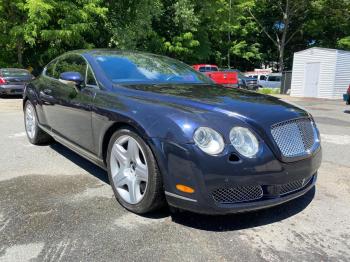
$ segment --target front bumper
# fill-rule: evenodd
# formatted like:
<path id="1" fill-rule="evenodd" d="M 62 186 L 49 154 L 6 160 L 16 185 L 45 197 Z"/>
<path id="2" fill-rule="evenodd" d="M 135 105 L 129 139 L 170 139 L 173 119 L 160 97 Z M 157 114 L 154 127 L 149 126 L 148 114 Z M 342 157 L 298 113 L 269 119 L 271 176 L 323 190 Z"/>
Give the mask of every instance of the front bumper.
<path id="1" fill-rule="evenodd" d="M 240 86 L 237 84 L 223 84 L 224 87 L 229 88 L 237 88 Z"/>
<path id="2" fill-rule="evenodd" d="M 24 90 L 25 85 L 0 85 L 0 95 L 22 95 Z"/>
<path id="3" fill-rule="evenodd" d="M 247 84 L 247 89 L 250 90 L 257 90 L 259 87 L 257 83 L 253 83 L 255 84 Z"/>
<path id="4" fill-rule="evenodd" d="M 283 163 L 276 159 L 271 153 L 266 150 L 262 156 L 254 160 L 243 159 L 230 161 L 230 148 L 221 156 L 214 157 L 206 155 L 195 146 L 190 144 L 181 146 L 166 142 L 157 141 L 158 145 L 154 150 L 163 175 L 166 198 L 169 205 L 198 213 L 213 214 L 224 214 L 244 212 L 266 208 L 286 202 L 301 196 L 314 187 L 317 177 L 317 171 L 320 166 L 322 157 L 321 148 L 316 152 L 310 158 L 291 163 Z M 251 200 L 228 203 L 218 202 L 213 193 L 220 189 L 251 188 L 249 187 L 262 188 L 262 194 L 259 198 Z M 176 184 L 182 184 L 194 188 L 195 192 L 193 194 L 183 193 L 176 189 Z M 297 181 L 305 181 L 305 184 L 295 189 L 281 193 L 282 188 L 286 188 Z M 160 153 L 158 149 L 162 149 Z"/>

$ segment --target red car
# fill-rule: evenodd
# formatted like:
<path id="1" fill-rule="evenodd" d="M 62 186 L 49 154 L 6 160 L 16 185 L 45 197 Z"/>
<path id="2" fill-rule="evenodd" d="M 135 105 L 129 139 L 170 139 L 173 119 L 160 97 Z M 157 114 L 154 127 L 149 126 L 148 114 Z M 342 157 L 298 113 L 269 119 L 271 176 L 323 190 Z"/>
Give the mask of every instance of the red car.
<path id="1" fill-rule="evenodd" d="M 197 64 L 192 66 L 194 69 L 198 71 L 203 73 L 212 79 L 215 83 L 223 85 L 227 87 L 236 88 L 238 87 L 238 82 L 239 84 L 238 78 L 238 74 L 237 72 L 233 72 L 219 71 L 219 69 L 217 65 L 207 64 Z"/>

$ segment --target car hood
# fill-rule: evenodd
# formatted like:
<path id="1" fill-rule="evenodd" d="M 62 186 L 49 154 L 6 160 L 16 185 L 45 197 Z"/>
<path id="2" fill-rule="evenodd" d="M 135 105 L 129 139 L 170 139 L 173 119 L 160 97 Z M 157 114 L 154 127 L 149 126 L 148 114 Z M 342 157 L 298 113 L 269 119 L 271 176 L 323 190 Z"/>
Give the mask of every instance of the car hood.
<path id="1" fill-rule="evenodd" d="M 253 92 L 236 89 L 231 89 L 216 85 L 182 84 L 171 85 L 123 85 L 124 94 L 138 99 L 147 100 L 153 103 L 164 103 L 170 106 L 176 106 L 177 109 L 182 108 L 188 110 L 193 109 L 194 112 L 215 113 L 236 117 L 247 122 L 253 122 L 265 126 L 271 126 L 272 124 L 291 119 L 308 116 L 307 112 L 295 106 L 285 102 L 275 97 L 260 94 Z"/>

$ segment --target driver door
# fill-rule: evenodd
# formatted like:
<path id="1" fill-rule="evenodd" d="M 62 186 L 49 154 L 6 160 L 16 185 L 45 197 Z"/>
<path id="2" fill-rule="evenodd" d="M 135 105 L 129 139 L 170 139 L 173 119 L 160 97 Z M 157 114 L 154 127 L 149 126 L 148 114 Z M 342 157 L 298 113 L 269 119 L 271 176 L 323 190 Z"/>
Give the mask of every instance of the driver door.
<path id="1" fill-rule="evenodd" d="M 91 152 L 95 151 L 94 150 L 93 135 L 91 123 L 92 119 L 91 107 L 95 94 L 97 86 L 91 85 L 86 85 L 87 74 L 91 74 L 91 70 L 84 58 L 76 54 L 72 54 L 63 57 L 57 61 L 54 75 L 56 80 L 51 81 L 50 91 L 51 105 L 45 109 L 47 109 L 45 113 L 47 118 L 48 123 L 53 132 L 65 139 Z M 60 80 L 59 77 L 63 72 L 79 72 L 85 79 L 85 83 L 78 87 L 74 83 L 70 83 Z"/>

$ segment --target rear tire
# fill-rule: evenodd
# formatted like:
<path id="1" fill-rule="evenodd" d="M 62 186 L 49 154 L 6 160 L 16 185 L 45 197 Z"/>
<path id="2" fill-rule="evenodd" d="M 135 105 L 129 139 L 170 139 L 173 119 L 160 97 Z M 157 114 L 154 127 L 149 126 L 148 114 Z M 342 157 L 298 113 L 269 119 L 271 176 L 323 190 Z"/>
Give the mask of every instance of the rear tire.
<path id="1" fill-rule="evenodd" d="M 130 128 L 123 128 L 116 131 L 112 136 L 109 143 L 106 162 L 107 162 L 109 180 L 117 200 L 123 207 L 132 212 L 139 214 L 144 214 L 162 207 L 165 201 L 162 179 L 160 172 L 153 153 L 150 148 L 136 132 Z"/>
<path id="2" fill-rule="evenodd" d="M 25 104 L 24 109 L 24 121 L 27 137 L 30 143 L 37 145 L 46 144 L 52 141 L 52 137 L 45 132 L 38 126 L 38 122 L 36 112 L 34 107 L 32 103 L 28 100 Z"/>

